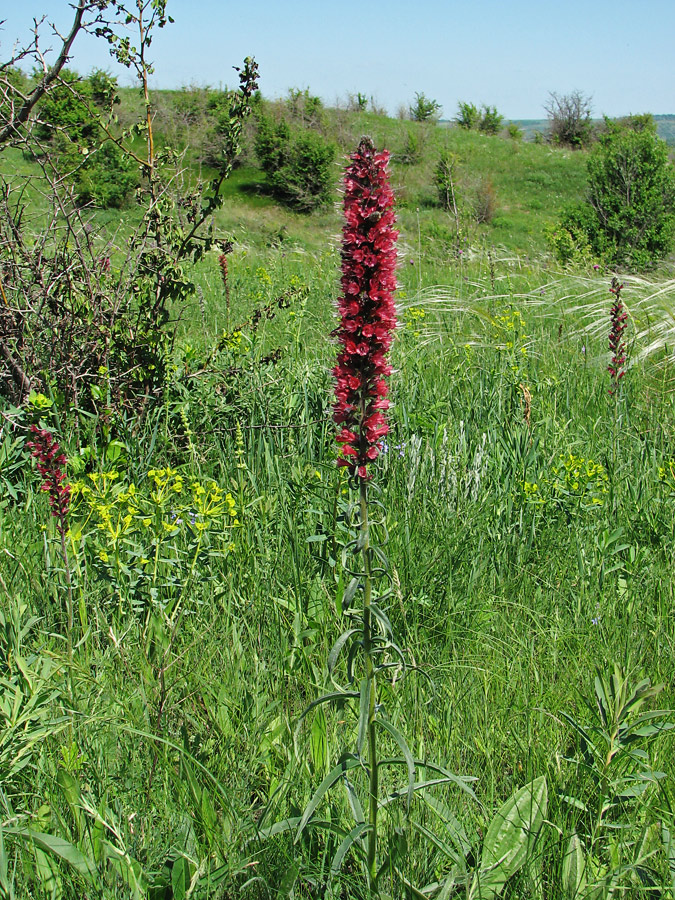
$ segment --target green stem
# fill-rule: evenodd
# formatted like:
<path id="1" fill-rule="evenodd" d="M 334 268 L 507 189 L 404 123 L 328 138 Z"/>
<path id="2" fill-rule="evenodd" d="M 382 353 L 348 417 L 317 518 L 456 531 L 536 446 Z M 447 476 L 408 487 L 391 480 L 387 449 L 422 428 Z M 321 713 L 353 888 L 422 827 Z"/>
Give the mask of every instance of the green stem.
<path id="1" fill-rule="evenodd" d="M 72 634 L 74 625 L 72 579 L 66 543 L 65 532 L 67 525 L 64 515 L 59 518 L 59 527 L 61 542 L 61 548 L 65 572 L 67 591 L 67 645 L 68 667 L 68 681 L 70 697 L 71 711 L 71 720 L 70 727 L 72 739 L 72 719 L 73 715 L 72 708 L 74 704 L 73 669 L 73 638 Z"/>
<path id="2" fill-rule="evenodd" d="M 375 718 L 376 712 L 376 674 L 372 654 L 372 624 L 371 609 L 372 587 L 368 510 L 367 503 L 367 482 L 363 479 L 360 484 L 360 500 L 361 540 L 364 569 L 363 645 L 365 662 L 366 676 L 370 684 L 368 727 L 369 802 L 369 825 L 367 851 L 367 865 L 369 889 L 372 898 L 377 896 L 376 880 L 377 874 L 377 828 L 378 806 L 378 767 Z"/>

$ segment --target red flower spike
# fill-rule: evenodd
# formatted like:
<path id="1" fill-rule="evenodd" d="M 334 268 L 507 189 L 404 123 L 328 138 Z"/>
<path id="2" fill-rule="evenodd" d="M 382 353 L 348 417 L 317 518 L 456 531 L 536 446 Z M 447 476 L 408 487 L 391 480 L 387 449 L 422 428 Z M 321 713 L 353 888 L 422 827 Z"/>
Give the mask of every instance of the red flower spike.
<path id="1" fill-rule="evenodd" d="M 70 500 L 71 486 L 64 483 L 66 477 L 65 470 L 67 460 L 58 443 L 50 432 L 33 425 L 29 428 L 34 436 L 34 441 L 28 441 L 26 445 L 33 451 L 32 455 L 37 461 L 37 468 L 43 480 L 42 489 L 48 493 L 52 514 L 58 521 L 57 527 L 61 535 L 65 533 Z"/>
<path id="2" fill-rule="evenodd" d="M 609 291 L 614 295 L 614 301 L 611 307 L 610 316 L 609 350 L 612 355 L 608 369 L 611 384 L 609 390 L 610 395 L 616 394 L 620 380 L 625 374 L 623 367 L 626 361 L 626 344 L 624 340 L 624 332 L 627 327 L 628 314 L 621 298 L 621 291 L 624 285 L 614 278 Z"/>
<path id="3" fill-rule="evenodd" d="M 376 152 L 371 140 L 365 137 L 351 156 L 344 178 L 344 223 L 342 239 L 342 295 L 338 300 L 340 323 L 336 331 L 340 349 L 333 373 L 336 378 L 334 420 L 343 427 L 336 438 L 341 445 L 338 465 L 347 467 L 351 475 L 366 481 L 371 477 L 367 467 L 380 453 L 380 442 L 389 429 L 383 413 L 389 407 L 387 383 L 383 379 L 392 372 L 385 356 L 392 342 L 396 321 L 393 293 L 396 287 L 396 241 L 399 235 L 395 228 L 394 199 L 388 176 L 389 151 Z"/>

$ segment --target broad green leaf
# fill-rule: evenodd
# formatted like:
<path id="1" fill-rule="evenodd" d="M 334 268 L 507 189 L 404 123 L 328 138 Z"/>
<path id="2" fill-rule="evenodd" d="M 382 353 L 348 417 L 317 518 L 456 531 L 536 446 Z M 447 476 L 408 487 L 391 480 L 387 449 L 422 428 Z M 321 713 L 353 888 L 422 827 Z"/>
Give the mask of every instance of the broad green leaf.
<path id="1" fill-rule="evenodd" d="M 571 900 L 582 896 L 586 885 L 586 860 L 583 845 L 576 831 L 571 837 L 563 860 L 562 871 L 562 886 L 565 897 Z"/>
<path id="2" fill-rule="evenodd" d="M 181 856 L 175 860 L 171 870 L 171 883 L 173 900 L 185 900 L 187 890 L 190 884 L 190 869 L 188 860 L 185 857 Z"/>
<path id="3" fill-rule="evenodd" d="M 523 865 L 531 852 L 544 820 L 547 807 L 547 786 L 545 776 L 541 776 L 519 790 L 500 808 L 490 824 L 484 839 L 480 870 L 476 875 L 471 893 L 483 900 L 490 900 L 500 894 L 506 883 Z"/>
<path id="4" fill-rule="evenodd" d="M 5 829 L 5 834 L 9 834 L 22 840 L 29 844 L 34 845 L 58 857 L 67 863 L 90 883 L 96 884 L 98 877 L 98 873 L 92 860 L 86 857 L 78 848 L 68 841 L 57 836 L 34 831 L 29 829 L 11 827 Z"/>
<path id="5" fill-rule="evenodd" d="M 288 898 L 292 896 L 293 890 L 299 875 L 299 866 L 293 861 L 285 872 L 281 880 L 277 897 L 282 898 Z"/>

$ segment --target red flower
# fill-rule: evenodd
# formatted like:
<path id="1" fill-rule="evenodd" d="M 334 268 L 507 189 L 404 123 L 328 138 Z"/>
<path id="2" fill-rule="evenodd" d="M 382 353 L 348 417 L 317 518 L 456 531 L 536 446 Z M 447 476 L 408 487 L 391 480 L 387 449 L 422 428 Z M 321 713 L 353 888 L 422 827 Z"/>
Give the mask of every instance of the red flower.
<path id="1" fill-rule="evenodd" d="M 626 371 L 622 368 L 626 361 L 626 346 L 623 335 L 627 325 L 628 314 L 621 298 L 621 291 L 624 285 L 619 283 L 615 277 L 609 290 L 615 297 L 610 313 L 611 324 L 609 338 L 609 349 L 612 355 L 608 369 L 611 382 L 609 393 L 614 394 L 618 389 L 620 380 Z"/>
<path id="2" fill-rule="evenodd" d="M 334 417 L 336 422 L 344 426 L 336 438 L 341 447 L 338 465 L 348 467 L 350 474 L 366 480 L 370 477 L 366 466 L 379 456 L 381 438 L 389 431 L 383 412 L 389 407 L 387 383 L 382 379 L 392 372 L 385 356 L 391 345 L 396 322 L 394 302 L 397 232 L 394 227 L 393 194 L 388 178 L 388 151 L 377 153 L 370 139 L 364 138 L 350 158 L 344 179 L 344 224 L 342 243 L 342 295 L 337 302 L 341 321 L 335 333 L 341 347 L 333 373 L 336 379 Z"/>
<path id="3" fill-rule="evenodd" d="M 42 490 L 48 492 L 52 514 L 58 521 L 57 527 L 60 533 L 64 535 L 66 528 L 66 522 L 69 509 L 71 486 L 63 483 L 66 477 L 65 470 L 67 459 L 59 445 L 50 432 L 40 429 L 32 424 L 30 429 L 36 440 L 27 442 L 27 446 L 33 451 L 32 455 L 37 461 L 37 468 L 43 479 Z"/>

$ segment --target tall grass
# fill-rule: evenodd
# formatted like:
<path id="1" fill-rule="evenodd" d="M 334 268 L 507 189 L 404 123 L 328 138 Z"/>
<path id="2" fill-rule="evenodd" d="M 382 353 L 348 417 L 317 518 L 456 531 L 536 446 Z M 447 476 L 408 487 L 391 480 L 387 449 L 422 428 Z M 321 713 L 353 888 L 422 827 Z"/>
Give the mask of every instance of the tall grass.
<path id="1" fill-rule="evenodd" d="M 300 815 L 342 746 L 354 740 L 356 721 L 339 709 L 298 718 L 329 684 L 325 661 L 341 627 L 341 600 L 350 578 L 342 564 L 350 489 L 335 467 L 331 405 L 332 311 L 338 256 L 282 247 L 241 250 L 230 256 L 232 318 L 239 324 L 295 281 L 310 289 L 303 298 L 209 356 L 227 326 L 216 260 L 202 271 L 203 311 L 186 316 L 168 397 L 141 422 L 118 420 L 78 445 L 53 397 L 24 411 L 4 410 L 0 451 L 0 588 L 6 593 L 1 613 L 0 895 L 202 897 L 329 896 L 330 865 L 348 817 L 348 801 L 337 794 L 317 810 L 334 831 L 294 835 L 273 825 Z M 379 473 L 393 589 L 387 612 L 415 671 L 383 699 L 391 723 L 409 737 L 413 754 L 461 776 L 476 776 L 474 802 L 458 789 L 430 790 L 414 801 L 415 830 L 394 803 L 383 812 L 383 828 L 402 842 L 391 894 L 410 897 L 413 885 L 443 884 L 459 864 L 447 847 L 464 846 L 466 871 L 474 871 L 492 814 L 520 788 L 545 774 L 550 805 L 535 855 L 507 889 L 515 896 L 569 896 L 569 846 L 574 834 L 583 846 L 586 885 L 631 896 L 672 891 L 673 737 L 667 729 L 643 737 L 650 761 L 620 751 L 623 776 L 642 786 L 594 819 L 600 783 L 586 753 L 597 707 L 595 677 L 612 678 L 615 663 L 627 685 L 664 683 L 658 706 L 673 707 L 673 580 L 675 426 L 670 381 L 669 284 L 624 278 L 631 362 L 623 383 L 618 454 L 607 382 L 608 279 L 550 273 L 509 253 L 488 255 L 476 247 L 450 268 L 408 232 L 404 237 L 416 264 L 401 266 L 400 327 L 394 353 L 392 428 Z M 70 670 L 62 602 L 66 586 L 56 533 L 20 435 L 32 420 L 52 427 L 68 449 L 70 477 L 87 482 L 89 473 L 115 470 L 120 484 L 148 491 L 148 470 L 172 467 L 185 483 L 213 481 L 235 501 L 238 525 L 215 523 L 197 549 L 189 520 L 157 537 L 157 573 L 140 561 L 144 531 L 120 540 L 121 565 L 114 575 L 100 559 L 106 535 L 94 526 L 78 543 L 72 590 L 81 610 Z M 195 509 L 187 487 L 161 508 L 162 522 Z M 360 897 L 355 868 L 347 857 L 334 896 Z M 402 784 L 388 776 L 383 789 L 396 792 Z M 455 891 L 469 892 L 458 868 Z"/>

